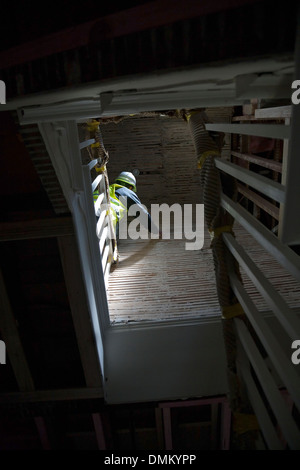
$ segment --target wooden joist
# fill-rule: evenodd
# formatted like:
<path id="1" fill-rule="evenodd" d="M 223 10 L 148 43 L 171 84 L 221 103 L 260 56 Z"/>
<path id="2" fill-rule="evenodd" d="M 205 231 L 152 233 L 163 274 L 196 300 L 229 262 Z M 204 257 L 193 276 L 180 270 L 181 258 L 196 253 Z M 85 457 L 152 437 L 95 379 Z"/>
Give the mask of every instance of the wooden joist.
<path id="1" fill-rule="evenodd" d="M 231 152 L 232 156 L 233 156 L 245 161 L 267 168 L 280 173 L 282 172 L 282 165 L 280 162 L 269 159 L 264 158 L 253 154 L 242 153 L 234 151 Z"/>
<path id="2" fill-rule="evenodd" d="M 242 124 L 234 123 L 236 124 L 219 123 L 215 124 L 208 123 L 206 126 L 206 130 L 220 132 L 253 136 L 270 138 L 279 139 L 286 139 L 290 137 L 290 129 L 289 125 L 257 123 L 253 124 Z"/>
<path id="3" fill-rule="evenodd" d="M 256 109 L 255 112 L 255 118 L 258 119 L 280 119 L 291 118 L 292 108 L 291 104 L 286 106 L 275 107 L 269 108 L 264 108 Z"/>
<path id="4" fill-rule="evenodd" d="M 234 116 L 232 119 L 233 122 L 246 121 L 257 121 L 266 119 L 269 120 L 283 120 L 291 117 L 291 112 L 292 108 L 291 104 L 286 106 L 284 106 L 269 108 L 260 108 L 255 110 L 255 114 L 253 115 L 247 114 L 249 115 Z"/>
<path id="5" fill-rule="evenodd" d="M 237 187 L 238 191 L 254 203 L 259 207 L 276 219 L 278 222 L 279 218 L 279 208 L 256 193 L 252 191 L 244 185 L 238 184 Z"/>
<path id="6" fill-rule="evenodd" d="M 0 404 L 9 403 L 24 403 L 47 402 L 66 401 L 79 400 L 103 399 L 103 390 L 99 387 L 93 388 L 76 388 L 64 389 L 42 390 L 38 390 L 23 392 L 16 392 L 0 393 Z"/>
<path id="7" fill-rule="evenodd" d="M 66 217 L 59 217 L 43 219 L 28 220 L 13 222 L 4 222 L 0 223 L 0 241 L 6 241 L 30 239 L 45 238 L 55 237 L 69 235 L 74 233 L 72 217 L 68 216 Z"/>

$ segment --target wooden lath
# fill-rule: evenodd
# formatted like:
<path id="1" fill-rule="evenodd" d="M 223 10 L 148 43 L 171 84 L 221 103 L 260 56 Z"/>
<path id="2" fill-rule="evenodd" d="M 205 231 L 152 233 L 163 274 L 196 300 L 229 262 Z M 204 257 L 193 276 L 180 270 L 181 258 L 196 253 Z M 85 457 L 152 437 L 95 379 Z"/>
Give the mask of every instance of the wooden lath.
<path id="1" fill-rule="evenodd" d="M 17 113 L 13 111 L 12 114 L 21 137 L 28 152 L 38 175 L 56 214 L 66 214 L 70 212 L 51 161 L 51 160 L 40 132 L 37 124 L 23 125 L 21 126 L 19 122 Z"/>
<path id="2" fill-rule="evenodd" d="M 112 323 L 197 319 L 221 315 L 216 292 L 214 267 L 210 245 L 210 240 L 206 237 L 204 248 L 199 251 L 187 251 L 184 247 L 184 240 L 122 240 L 119 245 L 120 253 L 120 263 L 111 273 L 108 285 L 108 297 L 110 317 Z M 291 308 L 300 308 L 300 284 L 280 266 L 256 241 L 251 235 L 236 222 L 234 229 L 237 240 L 246 247 L 248 252 L 279 292 L 287 301 Z M 268 305 L 242 271 L 243 280 L 245 288 L 259 310 L 264 313 L 269 310 Z"/>

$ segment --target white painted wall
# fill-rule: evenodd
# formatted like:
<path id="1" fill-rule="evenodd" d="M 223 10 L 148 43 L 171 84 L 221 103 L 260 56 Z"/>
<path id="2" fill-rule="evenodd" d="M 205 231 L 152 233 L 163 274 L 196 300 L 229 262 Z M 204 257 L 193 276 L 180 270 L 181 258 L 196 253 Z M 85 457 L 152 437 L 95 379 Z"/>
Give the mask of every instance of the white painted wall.
<path id="1" fill-rule="evenodd" d="M 182 399 L 223 394 L 227 393 L 226 361 L 221 320 L 216 320 L 180 325 L 172 324 L 154 327 L 112 327 L 107 331 L 105 343 L 106 358 L 105 371 L 105 398 L 109 404 L 118 403 L 152 401 L 158 401 L 172 399 Z"/>

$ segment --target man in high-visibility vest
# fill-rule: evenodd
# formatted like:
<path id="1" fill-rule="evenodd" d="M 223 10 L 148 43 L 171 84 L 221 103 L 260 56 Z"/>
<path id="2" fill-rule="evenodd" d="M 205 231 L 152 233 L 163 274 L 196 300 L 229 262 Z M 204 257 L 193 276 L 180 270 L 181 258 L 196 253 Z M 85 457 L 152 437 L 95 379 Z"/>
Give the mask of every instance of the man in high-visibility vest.
<path id="1" fill-rule="evenodd" d="M 123 171 L 119 174 L 114 183 L 109 186 L 110 194 L 110 200 L 114 226 L 117 238 L 119 237 L 119 223 L 125 213 L 133 204 L 137 205 L 139 210 L 147 216 L 141 220 L 147 220 L 147 226 L 144 227 L 151 233 L 157 234 L 160 233 L 157 227 L 152 222 L 151 217 L 146 208 L 142 204 L 136 193 L 136 177 L 130 172 Z M 121 202 L 126 202 L 126 205 Z"/>

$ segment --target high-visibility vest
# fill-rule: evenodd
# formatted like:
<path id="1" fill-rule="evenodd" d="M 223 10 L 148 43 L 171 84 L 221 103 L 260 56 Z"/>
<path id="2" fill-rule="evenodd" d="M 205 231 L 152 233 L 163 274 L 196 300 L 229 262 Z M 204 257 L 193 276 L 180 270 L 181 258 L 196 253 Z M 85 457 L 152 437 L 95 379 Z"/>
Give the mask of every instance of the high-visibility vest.
<path id="1" fill-rule="evenodd" d="M 109 186 L 110 200 L 112 215 L 114 226 L 115 227 L 117 222 L 123 218 L 124 214 L 127 210 L 126 206 L 118 199 L 115 193 L 115 189 L 120 188 L 124 186 L 117 184 L 114 183 Z"/>
<path id="2" fill-rule="evenodd" d="M 93 196 L 94 204 L 96 202 L 98 197 L 99 197 L 99 192 L 100 191 L 96 190 L 93 192 Z"/>
<path id="3" fill-rule="evenodd" d="M 122 187 L 121 185 L 117 184 L 113 184 L 109 186 L 109 187 L 111 214 L 112 219 L 114 228 L 115 229 L 118 221 L 121 220 L 124 215 L 125 211 L 127 211 L 127 209 L 117 197 L 115 194 L 115 190 Z M 100 191 L 96 190 L 93 193 L 93 197 L 94 203 L 96 202 L 98 197 L 99 197 L 99 192 Z"/>

